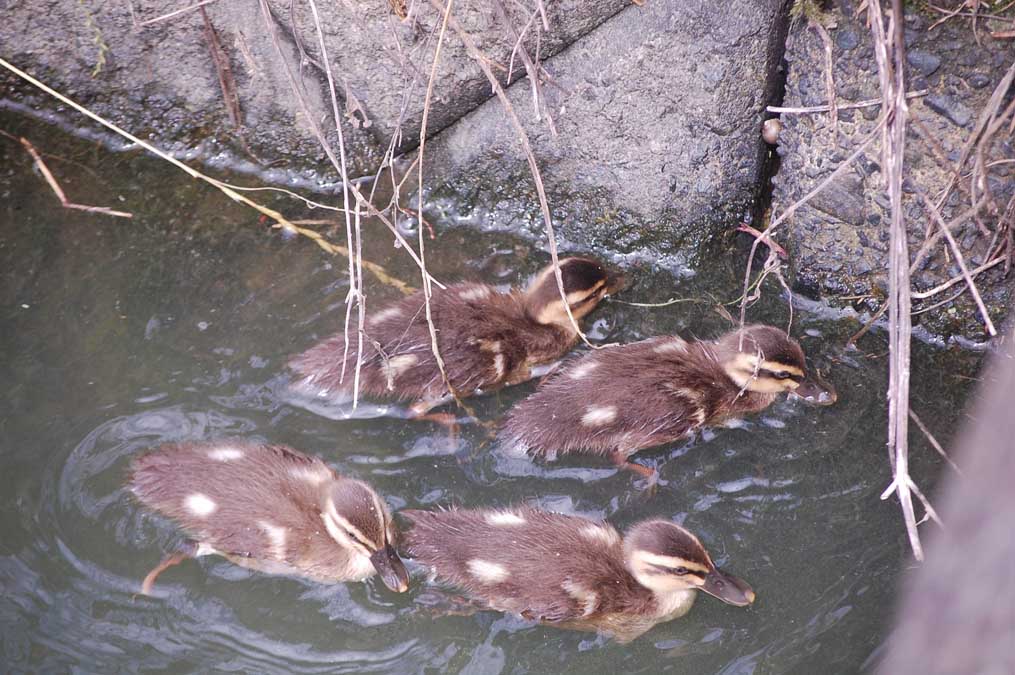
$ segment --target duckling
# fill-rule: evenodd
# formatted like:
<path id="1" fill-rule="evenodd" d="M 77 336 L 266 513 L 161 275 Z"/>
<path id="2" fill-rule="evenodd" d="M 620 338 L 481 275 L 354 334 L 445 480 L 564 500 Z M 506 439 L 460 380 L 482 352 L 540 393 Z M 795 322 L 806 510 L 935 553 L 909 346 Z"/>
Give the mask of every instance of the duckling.
<path id="1" fill-rule="evenodd" d="M 657 337 L 630 344 L 598 350 L 573 361 L 552 375 L 530 396 L 510 410 L 502 432 L 505 447 L 511 454 L 525 454 L 554 459 L 558 454 L 583 453 L 608 456 L 618 465 L 652 479 L 653 470 L 628 461 L 629 456 L 642 449 L 674 441 L 704 426 L 716 424 L 729 417 L 762 411 L 782 392 L 793 393 L 809 402 L 825 405 L 835 402 L 835 392 L 808 378 L 804 354 L 798 343 L 781 330 L 766 325 L 750 325 L 711 341 L 688 342 L 677 336 Z"/>
<path id="2" fill-rule="evenodd" d="M 546 512 L 526 506 L 502 510 L 453 510 L 433 512 L 410 510 L 400 512 L 414 525 L 404 535 L 404 553 L 431 568 L 437 580 L 462 588 L 484 606 L 562 628 L 598 631 L 627 643 L 659 623 L 682 616 L 689 611 L 699 590 L 735 606 L 747 606 L 756 596 L 747 583 L 716 568 L 707 551 L 692 533 L 669 520 L 651 519 L 638 522 L 623 537 L 606 522 Z"/>
<path id="3" fill-rule="evenodd" d="M 295 575 L 323 582 L 360 581 L 378 573 L 386 587 L 401 593 L 408 588 L 408 572 L 393 548 L 396 532 L 389 511 L 377 493 L 364 482 L 338 475 L 321 460 L 280 445 L 261 445 L 234 440 L 205 443 L 166 444 L 132 461 L 129 489 L 146 506 L 170 518 L 195 539 L 184 550 L 164 560 L 143 581 L 142 592 L 149 595 L 157 576 L 165 569 L 188 558 L 217 553 L 242 566 L 272 574 Z"/>
<path id="4" fill-rule="evenodd" d="M 461 398 L 531 379 L 533 367 L 556 360 L 569 350 L 578 337 L 559 292 L 552 264 L 541 271 L 526 290 L 502 293 L 492 286 L 475 283 L 459 283 L 444 289 L 434 288 L 431 300 L 431 315 L 437 331 L 437 342 L 451 384 Z M 418 418 L 451 399 L 432 352 L 422 292 L 418 292 L 376 312 L 367 321 L 360 377 L 360 390 L 364 395 L 411 402 L 410 415 Z M 346 354 L 345 336 L 340 332 L 292 359 L 289 366 L 302 377 L 296 386 L 323 396 L 333 392 L 351 395 L 357 352 L 354 338 Z M 560 260 L 560 271 L 570 310 L 577 321 L 594 309 L 601 299 L 619 287 L 622 278 L 608 272 L 597 260 L 575 257 Z"/>

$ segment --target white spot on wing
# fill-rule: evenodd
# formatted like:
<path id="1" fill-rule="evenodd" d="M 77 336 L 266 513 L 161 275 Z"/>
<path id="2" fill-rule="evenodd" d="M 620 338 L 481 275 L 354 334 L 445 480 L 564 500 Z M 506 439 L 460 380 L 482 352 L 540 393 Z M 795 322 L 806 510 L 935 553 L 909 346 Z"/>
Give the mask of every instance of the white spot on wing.
<path id="1" fill-rule="evenodd" d="M 522 525 L 526 524 L 526 520 L 521 516 L 512 512 L 495 512 L 487 515 L 486 518 L 487 523 L 497 526 L 502 525 Z"/>
<path id="2" fill-rule="evenodd" d="M 591 524 L 579 530 L 579 534 L 588 539 L 608 546 L 612 546 L 620 541 L 619 535 L 613 528 L 605 526 Z"/>
<path id="3" fill-rule="evenodd" d="M 400 316 L 402 311 L 397 307 L 389 307 L 372 315 L 369 319 L 369 324 L 376 325 L 393 318 Z"/>
<path id="4" fill-rule="evenodd" d="M 243 458 L 245 454 L 243 450 L 233 447 L 226 447 L 214 448 L 208 452 L 208 458 L 217 461 L 225 462 L 237 460 Z"/>
<path id="5" fill-rule="evenodd" d="M 598 363 L 590 359 L 587 359 L 568 371 L 568 376 L 572 379 L 578 380 L 584 378 L 595 369 L 597 368 Z"/>
<path id="6" fill-rule="evenodd" d="M 498 378 L 503 378 L 505 375 L 505 358 L 503 354 L 497 353 L 494 358 L 494 362 L 493 362 L 495 371 Z"/>
<path id="7" fill-rule="evenodd" d="M 598 605 L 598 598 L 597 593 L 583 587 L 579 584 L 570 579 L 566 579 L 562 584 L 562 588 L 573 598 L 581 604 L 582 612 L 582 617 L 587 617 L 595 611 Z"/>
<path id="8" fill-rule="evenodd" d="M 211 499 L 205 495 L 200 493 L 194 493 L 187 496 L 184 501 L 184 506 L 192 515 L 203 518 L 208 516 L 214 512 L 217 508 L 217 504 Z"/>
<path id="9" fill-rule="evenodd" d="M 490 294 L 490 289 L 485 286 L 473 286 L 463 290 L 459 293 L 459 297 L 463 300 L 468 301 L 476 301 L 486 299 Z"/>
<path id="10" fill-rule="evenodd" d="M 687 349 L 687 342 L 681 338 L 676 336 L 673 336 L 660 343 L 660 344 L 654 347 L 653 352 L 660 354 L 673 354 L 686 353 Z"/>
<path id="11" fill-rule="evenodd" d="M 394 380 L 418 362 L 418 357 L 411 354 L 405 354 L 389 358 L 382 366 L 382 372 L 384 373 L 387 383 L 387 389 L 390 391 L 394 389 Z"/>
<path id="12" fill-rule="evenodd" d="M 467 566 L 472 575 L 481 581 L 488 583 L 498 583 L 508 578 L 509 574 L 508 570 L 502 565 L 480 559 L 472 559 L 467 562 Z"/>
<path id="13" fill-rule="evenodd" d="M 318 486 L 331 478 L 331 471 L 322 466 L 315 466 L 311 467 L 301 466 L 296 466 L 289 469 L 290 476 L 298 480 L 305 481 L 311 485 Z"/>
<path id="14" fill-rule="evenodd" d="M 616 418 L 617 410 L 616 406 L 589 406 L 582 418 L 582 423 L 586 426 L 599 426 L 608 424 Z"/>
<path id="15" fill-rule="evenodd" d="M 272 557 L 283 562 L 286 558 L 287 528 L 262 520 L 257 523 L 268 536 Z"/>

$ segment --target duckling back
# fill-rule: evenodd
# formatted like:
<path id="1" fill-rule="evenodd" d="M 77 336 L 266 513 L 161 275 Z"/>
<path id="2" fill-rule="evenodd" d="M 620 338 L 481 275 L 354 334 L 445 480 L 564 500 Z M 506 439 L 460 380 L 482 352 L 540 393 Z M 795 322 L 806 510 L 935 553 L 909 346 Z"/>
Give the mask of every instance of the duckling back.
<path id="1" fill-rule="evenodd" d="M 506 510 L 454 510 L 431 512 L 410 510 L 401 512 L 414 526 L 403 535 L 405 553 L 431 568 L 437 579 L 461 587 L 493 609 L 514 613 L 528 619 L 553 623 L 593 620 L 616 614 L 646 614 L 654 611 L 652 594 L 637 582 L 625 568 L 622 541 L 615 529 L 602 522 L 520 507 Z"/>
<path id="2" fill-rule="evenodd" d="M 467 283 L 434 290 L 431 300 L 431 314 L 437 330 L 438 344 L 451 384 L 463 396 L 528 379 L 530 365 L 556 359 L 568 350 L 573 338 L 558 326 L 538 324 L 527 312 L 520 292 L 502 293 L 487 285 Z M 360 391 L 367 396 L 409 401 L 438 402 L 448 394 L 432 352 L 430 332 L 426 320 L 423 294 L 418 292 L 382 309 L 367 320 L 360 374 Z M 290 367 L 301 376 L 300 386 L 318 393 L 352 392 L 357 357 L 357 338 L 352 331 L 347 351 L 343 333 L 334 335 L 291 360 Z"/>
<path id="3" fill-rule="evenodd" d="M 361 580 L 374 573 L 373 566 L 339 547 L 328 534 L 321 517 L 322 491 L 340 478 L 320 460 L 278 445 L 260 445 L 231 440 L 226 442 L 169 444 L 134 459 L 128 484 L 131 491 L 146 506 L 170 518 L 199 543 L 201 552 L 223 554 L 240 564 L 272 573 L 291 573 L 326 581 Z"/>

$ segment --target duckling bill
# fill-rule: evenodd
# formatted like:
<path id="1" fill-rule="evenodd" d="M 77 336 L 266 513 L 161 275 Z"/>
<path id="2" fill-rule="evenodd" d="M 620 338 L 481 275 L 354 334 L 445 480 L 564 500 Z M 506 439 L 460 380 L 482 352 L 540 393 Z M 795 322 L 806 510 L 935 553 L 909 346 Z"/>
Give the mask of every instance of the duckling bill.
<path id="1" fill-rule="evenodd" d="M 627 460 L 636 451 L 676 440 L 704 426 L 718 424 L 729 417 L 758 412 L 769 406 L 780 393 L 792 393 L 811 403 L 826 405 L 835 401 L 835 392 L 808 376 L 804 353 L 798 343 L 778 328 L 752 324 L 711 341 L 688 342 L 677 336 L 658 337 L 618 347 L 596 350 L 559 370 L 526 399 L 510 410 L 502 434 L 508 450 L 552 459 L 561 454 L 580 453 L 608 456 L 619 465 L 650 477 L 654 472 Z"/>
<path id="2" fill-rule="evenodd" d="M 490 608 L 562 628 L 596 631 L 610 635 L 622 642 L 633 640 L 657 624 L 686 615 L 700 590 L 736 607 L 752 604 L 756 595 L 746 582 L 717 568 L 697 537 L 681 526 L 663 519 L 650 519 L 635 524 L 623 538 L 610 524 L 523 507 L 504 510 L 401 511 L 413 525 L 404 536 L 406 554 L 431 568 L 438 581 L 463 588 L 470 596 Z"/>
<path id="3" fill-rule="evenodd" d="M 552 265 L 543 269 L 526 290 L 503 293 L 491 286 L 477 283 L 459 283 L 444 289 L 433 288 L 431 314 L 449 381 L 461 398 L 530 379 L 532 367 L 559 359 L 569 350 L 578 336 L 566 310 L 578 321 L 591 312 L 601 299 L 621 286 L 621 278 L 608 272 L 597 260 L 576 257 L 560 260 L 560 270 L 568 306 L 561 297 Z M 366 396 L 411 402 L 410 414 L 419 417 L 451 398 L 432 352 L 431 338 L 425 315 L 423 293 L 417 292 L 368 316 L 360 374 L 360 391 Z M 357 356 L 357 343 L 350 344 L 347 351 L 344 334 L 338 333 L 292 359 L 289 366 L 301 377 L 296 386 L 319 396 L 351 396 Z"/>
<path id="4" fill-rule="evenodd" d="M 185 550 L 167 558 L 146 577 L 141 590 L 149 595 L 159 572 L 187 558 L 216 553 L 242 566 L 269 573 L 299 576 L 323 582 L 360 581 L 377 573 L 388 588 L 399 593 L 408 588 L 408 573 L 394 549 L 396 530 L 383 499 L 366 483 L 339 475 L 320 460 L 281 445 L 258 445 L 235 440 L 210 443 L 166 444 L 134 460 L 128 486 L 141 503 L 176 522 L 194 540 Z"/>

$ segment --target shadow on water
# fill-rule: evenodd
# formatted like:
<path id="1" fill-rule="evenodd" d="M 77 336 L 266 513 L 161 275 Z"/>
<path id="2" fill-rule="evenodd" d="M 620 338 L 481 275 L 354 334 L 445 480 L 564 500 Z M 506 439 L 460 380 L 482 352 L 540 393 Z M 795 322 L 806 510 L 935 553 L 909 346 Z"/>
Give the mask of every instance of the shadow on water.
<path id="1" fill-rule="evenodd" d="M 17 146 L 0 138 L 0 271 L 0 366 L 5 384 L 0 415 L 0 616 L 2 659 L 9 670 L 233 670 L 267 672 L 617 672 L 773 673 L 856 670 L 884 639 L 900 569 L 910 561 L 896 504 L 877 499 L 889 480 L 884 447 L 885 339 L 875 332 L 853 353 L 842 348 L 856 321 L 797 311 L 792 331 L 840 393 L 837 405 L 818 409 L 783 399 L 762 414 L 636 457 L 659 470 L 662 482 L 653 495 L 641 491 L 629 475 L 594 459 L 569 458 L 549 465 L 515 460 L 496 454 L 486 426 L 465 423 L 456 444 L 439 425 L 405 420 L 399 407 L 368 403 L 354 413 L 292 398 L 286 359 L 341 327 L 346 289 L 343 260 L 330 259 L 306 240 L 286 240 L 243 208 L 135 153 L 113 154 L 22 119 L 2 116 L 4 128 L 36 139 L 71 195 L 136 213 L 129 222 L 60 209 Z M 213 557 L 186 562 L 161 576 L 153 598 L 136 596 L 142 577 L 181 537 L 169 523 L 140 509 L 122 488 L 130 457 L 161 442 L 238 436 L 283 443 L 320 455 L 340 471 L 371 481 L 394 509 L 443 505 L 503 505 L 526 500 L 557 511 L 608 518 L 621 528 L 650 514 L 674 518 L 697 532 L 719 565 L 748 580 L 759 594 L 755 606 L 738 610 L 703 596 L 687 618 L 660 626 L 628 646 L 488 612 L 435 618 L 421 577 L 407 595 L 395 596 L 375 582 L 330 586 L 256 574 Z M 653 309 L 608 302 L 594 314 L 591 334 L 600 341 L 627 341 L 669 332 L 710 337 L 729 327 L 709 300 L 736 298 L 742 261 L 724 255 L 710 270 L 693 273 L 641 262 L 625 271 L 637 282 L 619 298 L 646 303 L 686 296 L 706 301 Z M 440 279 L 476 278 L 498 284 L 521 283 L 547 260 L 528 242 L 457 226 L 451 219 L 430 244 L 433 273 Z M 948 441 L 980 356 L 918 344 L 914 354 L 914 409 Z M 385 233 L 369 223 L 365 256 L 411 284 L 418 274 Z M 480 420 L 498 420 L 531 384 L 476 399 Z M 916 436 L 913 454 L 919 481 L 929 489 L 941 469 L 939 458 Z M 785 325 L 787 307 L 773 289 L 751 318 Z M 368 278 L 369 306 L 376 308 L 399 293 Z"/>

